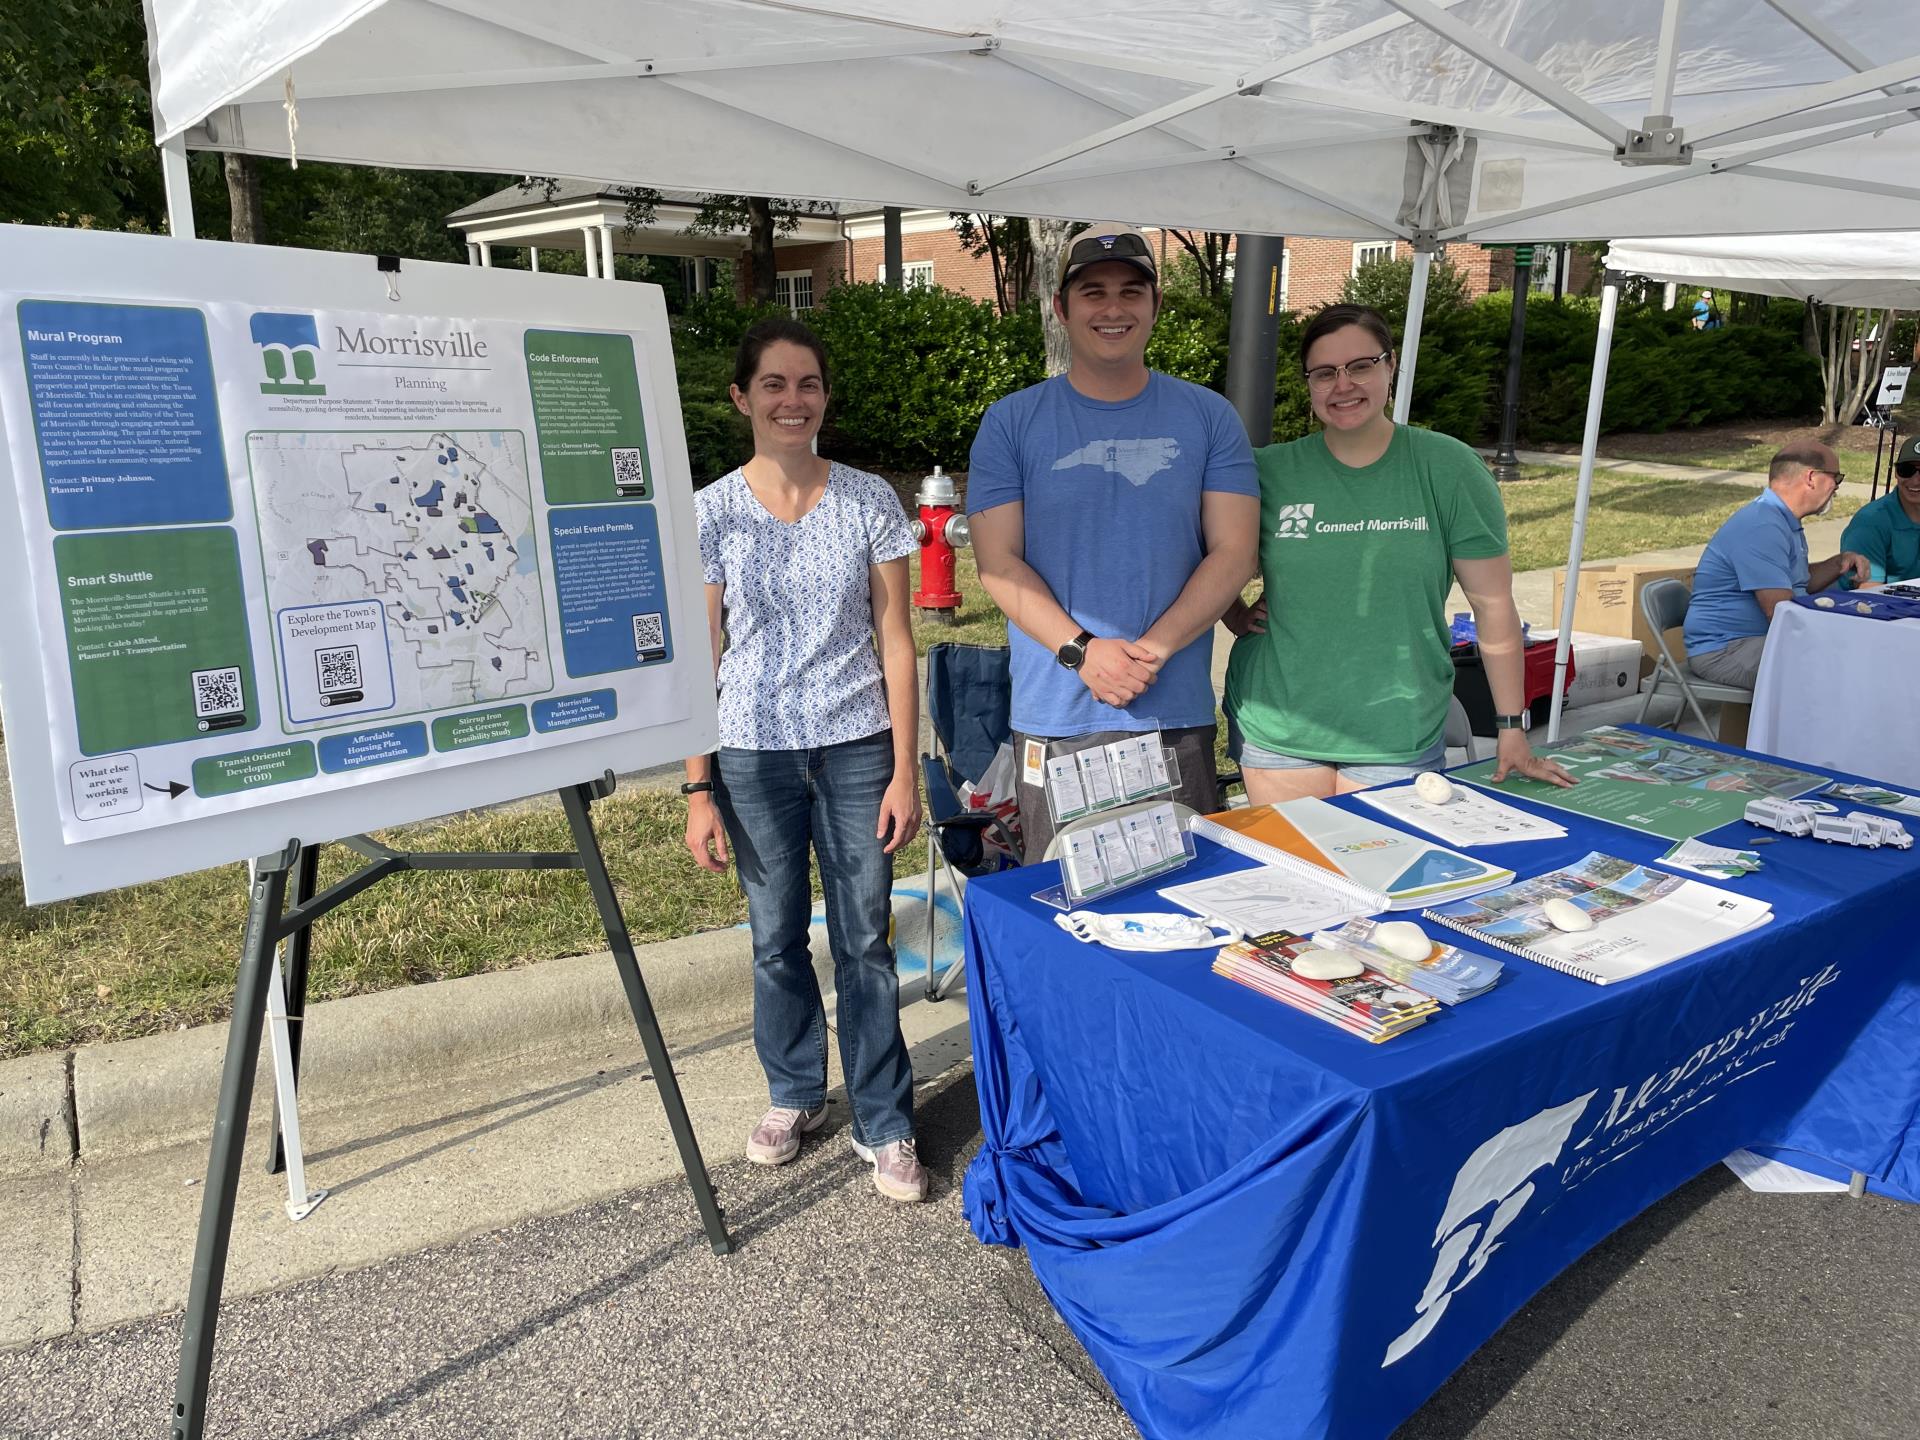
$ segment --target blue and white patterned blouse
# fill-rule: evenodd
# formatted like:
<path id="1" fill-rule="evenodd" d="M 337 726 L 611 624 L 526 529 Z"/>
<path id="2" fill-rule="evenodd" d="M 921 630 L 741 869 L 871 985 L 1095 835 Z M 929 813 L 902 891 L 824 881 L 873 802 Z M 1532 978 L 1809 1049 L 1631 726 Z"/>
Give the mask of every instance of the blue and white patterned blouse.
<path id="1" fill-rule="evenodd" d="M 778 521 L 756 498 L 738 468 L 697 493 L 695 500 L 704 581 L 722 585 L 727 642 L 719 667 L 719 739 L 723 747 L 778 750 L 810 748 L 861 739 L 890 726 L 882 671 L 875 649 L 870 566 L 906 557 L 916 549 L 899 500 L 886 480 L 834 461 L 825 490 L 813 509 L 795 523 Z"/>

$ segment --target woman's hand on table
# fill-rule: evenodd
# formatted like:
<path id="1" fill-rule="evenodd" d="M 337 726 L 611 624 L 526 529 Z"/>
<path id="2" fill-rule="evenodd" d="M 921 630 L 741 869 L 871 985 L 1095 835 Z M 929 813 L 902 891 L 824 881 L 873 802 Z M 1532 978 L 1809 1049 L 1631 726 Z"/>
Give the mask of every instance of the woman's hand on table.
<path id="1" fill-rule="evenodd" d="M 1558 763 L 1534 754 L 1525 733 L 1519 730 L 1502 730 L 1498 734 L 1496 764 L 1491 779 L 1498 784 L 1512 774 L 1566 788 L 1577 784 L 1575 778 Z"/>

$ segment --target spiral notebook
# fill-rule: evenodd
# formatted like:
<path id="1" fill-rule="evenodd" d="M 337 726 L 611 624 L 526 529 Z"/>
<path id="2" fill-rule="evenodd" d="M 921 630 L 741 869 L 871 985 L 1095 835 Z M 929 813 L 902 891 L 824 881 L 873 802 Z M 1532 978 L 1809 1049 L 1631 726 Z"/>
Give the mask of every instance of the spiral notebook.
<path id="1" fill-rule="evenodd" d="M 1192 819 L 1190 830 L 1262 863 L 1310 875 L 1337 889 L 1354 891 L 1356 915 L 1410 909 L 1480 893 L 1512 882 L 1515 872 L 1463 854 L 1315 798 L 1302 798 L 1276 805 L 1231 810 Z"/>
<path id="2" fill-rule="evenodd" d="M 1770 922 L 1773 914 L 1767 902 L 1595 852 L 1573 865 L 1466 901 L 1425 910 L 1423 915 L 1490 945 L 1596 984 L 1608 984 L 1638 976 Z M 1562 933 L 1545 918 L 1543 904 L 1554 897 L 1569 900 L 1595 920 L 1591 930 Z"/>

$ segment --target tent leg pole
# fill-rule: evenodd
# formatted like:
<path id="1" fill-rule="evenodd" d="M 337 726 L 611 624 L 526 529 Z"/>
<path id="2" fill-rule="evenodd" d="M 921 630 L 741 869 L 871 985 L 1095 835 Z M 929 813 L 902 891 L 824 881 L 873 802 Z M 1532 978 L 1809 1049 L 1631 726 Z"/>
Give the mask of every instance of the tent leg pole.
<path id="1" fill-rule="evenodd" d="M 1396 424 L 1406 424 L 1410 412 L 1433 254 L 1430 249 L 1416 248 L 1401 347 L 1395 380 L 1395 394 L 1392 418 Z"/>
<path id="2" fill-rule="evenodd" d="M 196 233 L 184 137 L 177 136 L 160 146 L 164 192 L 168 215 L 169 233 L 176 238 L 195 238 Z"/>
<path id="3" fill-rule="evenodd" d="M 1614 330 L 1621 276 L 1610 270 L 1604 276 L 1595 355 L 1589 395 L 1567 569 L 1556 642 L 1554 678 L 1547 738 L 1550 744 L 1558 740 L 1577 597 L 1578 582 Z"/>

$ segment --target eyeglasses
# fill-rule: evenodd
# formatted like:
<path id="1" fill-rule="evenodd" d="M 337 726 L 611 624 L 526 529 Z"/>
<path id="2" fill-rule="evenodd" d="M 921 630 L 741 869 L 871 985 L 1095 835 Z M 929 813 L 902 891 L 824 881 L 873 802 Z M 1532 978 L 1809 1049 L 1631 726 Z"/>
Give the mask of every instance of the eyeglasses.
<path id="1" fill-rule="evenodd" d="M 1318 366 L 1304 371 L 1305 377 L 1311 387 L 1324 390 L 1332 387 L 1341 375 L 1357 383 L 1365 380 L 1390 359 L 1392 352 L 1388 350 L 1371 357 L 1361 357 L 1341 365 Z"/>
<path id="2" fill-rule="evenodd" d="M 1901 479 L 1911 479 L 1920 474 L 1920 461 L 1897 463 L 1893 468 L 1894 474 Z"/>
<path id="3" fill-rule="evenodd" d="M 1845 477 L 1844 472 L 1813 469 L 1808 472 L 1812 475 L 1825 475 L 1832 477 L 1836 489 L 1844 483 Z"/>

